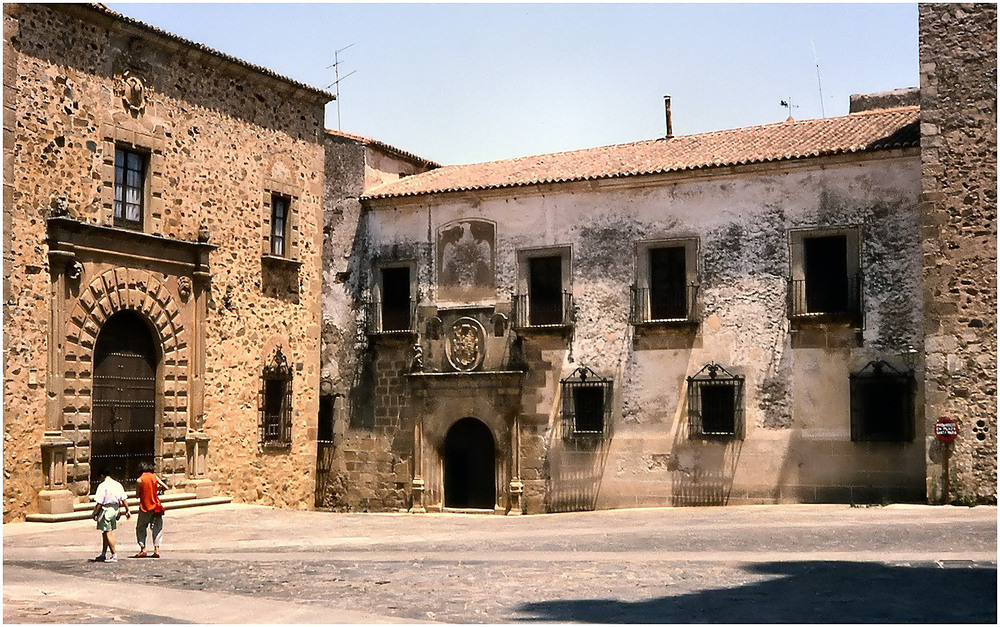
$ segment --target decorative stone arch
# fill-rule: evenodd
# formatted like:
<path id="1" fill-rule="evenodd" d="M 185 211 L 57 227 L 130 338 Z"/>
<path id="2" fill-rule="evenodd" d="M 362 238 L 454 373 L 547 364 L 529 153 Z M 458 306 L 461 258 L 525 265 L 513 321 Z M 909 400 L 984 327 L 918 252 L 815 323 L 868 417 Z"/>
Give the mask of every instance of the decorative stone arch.
<path id="1" fill-rule="evenodd" d="M 114 314 L 123 311 L 133 311 L 143 316 L 150 325 L 160 356 L 157 378 L 157 457 L 163 459 L 162 473 L 166 474 L 183 473 L 185 469 L 185 438 L 189 421 L 190 342 L 181 317 L 181 311 L 165 284 L 150 271 L 130 268 L 114 268 L 96 277 L 81 293 L 66 324 L 65 347 L 65 384 L 62 412 L 62 431 L 76 444 L 70 470 L 77 494 L 86 489 L 89 472 L 94 355 L 97 337 L 106 321 Z"/>

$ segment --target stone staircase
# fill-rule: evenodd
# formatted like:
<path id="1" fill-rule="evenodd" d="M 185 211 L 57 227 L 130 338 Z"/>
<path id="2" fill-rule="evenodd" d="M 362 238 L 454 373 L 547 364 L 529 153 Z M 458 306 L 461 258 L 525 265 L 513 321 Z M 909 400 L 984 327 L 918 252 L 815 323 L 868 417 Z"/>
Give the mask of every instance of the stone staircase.
<path id="1" fill-rule="evenodd" d="M 181 492 L 177 493 L 167 493 L 160 496 L 161 501 L 166 511 L 197 507 L 227 504 L 232 501 L 231 497 L 218 496 L 199 498 L 194 493 Z M 94 506 L 92 499 L 90 502 L 74 504 L 74 511 L 60 514 L 28 514 L 25 522 L 43 522 L 50 523 L 74 521 L 91 519 Z M 135 491 L 127 492 L 129 509 L 134 516 L 139 510 L 139 503 Z"/>

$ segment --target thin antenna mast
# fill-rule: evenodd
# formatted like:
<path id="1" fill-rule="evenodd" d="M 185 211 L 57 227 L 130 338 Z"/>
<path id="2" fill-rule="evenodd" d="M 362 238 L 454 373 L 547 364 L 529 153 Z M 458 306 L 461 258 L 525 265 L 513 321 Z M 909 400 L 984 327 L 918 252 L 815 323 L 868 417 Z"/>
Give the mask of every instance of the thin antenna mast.
<path id="1" fill-rule="evenodd" d="M 331 68 L 335 68 L 335 81 L 326 87 L 328 90 L 331 86 L 336 88 L 335 92 L 337 107 L 337 117 L 338 121 L 337 128 L 341 130 L 340 92 L 339 89 L 339 84 L 341 80 L 345 79 L 357 71 L 353 71 L 341 78 L 339 74 L 339 53 L 344 51 L 353 46 L 355 44 L 353 43 L 345 47 L 335 51 L 335 62 L 331 66 L 327 66 L 327 69 Z"/>
<path id="2" fill-rule="evenodd" d="M 825 117 L 825 109 L 823 99 L 822 87 L 821 82 L 820 67 L 815 45 L 812 39 L 810 41 L 814 57 L 816 68 L 821 110 L 822 117 Z"/>

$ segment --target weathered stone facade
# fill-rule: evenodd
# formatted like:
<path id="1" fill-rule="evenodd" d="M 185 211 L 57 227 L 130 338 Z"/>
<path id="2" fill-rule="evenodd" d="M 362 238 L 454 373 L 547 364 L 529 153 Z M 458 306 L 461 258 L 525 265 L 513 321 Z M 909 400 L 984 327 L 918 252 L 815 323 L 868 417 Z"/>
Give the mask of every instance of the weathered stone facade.
<path id="1" fill-rule="evenodd" d="M 95 439 L 95 349 L 108 322 L 129 311 L 143 320 L 155 342 L 155 438 L 150 452 L 158 469 L 172 485 L 205 495 L 215 490 L 242 500 L 291 507 L 311 507 L 318 399 L 323 179 L 323 107 L 329 95 L 137 23 L 96 5 L 4 5 L 4 290 L 5 522 L 38 511 L 58 514 L 88 496 Z M 259 436 L 263 370 L 280 346 L 291 372 L 290 444 L 274 449 L 262 447 Z M 128 150 L 145 159 L 142 218 L 130 228 L 117 225 L 116 150 Z M 270 254 L 272 194 L 290 199 L 284 255 Z"/>
<path id="2" fill-rule="evenodd" d="M 927 488 L 929 501 L 938 502 L 944 498 L 944 447 L 933 436 L 932 426 L 941 418 L 951 418 L 959 422 L 959 438 L 951 445 L 949 498 L 965 502 L 996 502 L 997 472 L 997 183 L 996 4 L 920 4 L 921 132 L 925 331 L 926 335 L 926 406 L 928 465 Z"/>

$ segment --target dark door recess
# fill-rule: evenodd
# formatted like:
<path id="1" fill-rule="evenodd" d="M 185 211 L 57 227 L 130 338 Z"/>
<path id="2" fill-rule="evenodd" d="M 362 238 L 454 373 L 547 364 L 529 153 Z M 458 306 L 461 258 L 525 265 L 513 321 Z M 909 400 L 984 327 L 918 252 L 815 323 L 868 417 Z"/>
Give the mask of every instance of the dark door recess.
<path id="1" fill-rule="evenodd" d="M 139 475 L 138 464 L 142 461 L 154 462 L 156 373 L 157 353 L 153 336 L 143 319 L 137 313 L 127 311 L 114 314 L 104 325 L 97 338 L 95 354 L 90 492 L 94 492 L 101 479 L 99 472 L 104 467 L 128 490 L 132 488 Z"/>
<path id="2" fill-rule="evenodd" d="M 464 418 L 455 423 L 448 432 L 445 443 L 444 460 L 444 495 L 445 507 L 484 509 L 494 509 L 496 502 L 495 447 L 493 435 L 485 424 L 474 418 Z"/>

